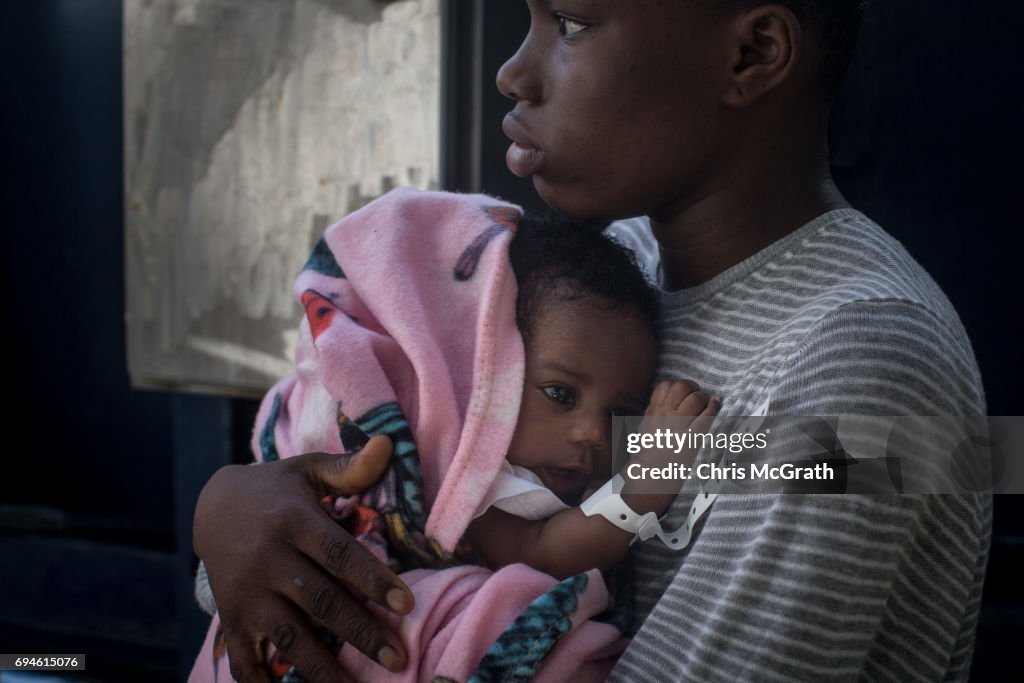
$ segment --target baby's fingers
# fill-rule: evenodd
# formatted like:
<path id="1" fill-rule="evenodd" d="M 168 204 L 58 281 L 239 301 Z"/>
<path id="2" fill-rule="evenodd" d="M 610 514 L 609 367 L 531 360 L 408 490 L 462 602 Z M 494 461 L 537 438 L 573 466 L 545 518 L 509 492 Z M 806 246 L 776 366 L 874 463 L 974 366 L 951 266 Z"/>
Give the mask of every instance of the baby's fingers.
<path id="1" fill-rule="evenodd" d="M 691 427 L 695 432 L 708 432 L 710 428 L 721 408 L 722 400 L 720 396 L 714 396 L 708 400 L 706 404 L 701 411 L 693 420 Z"/>
<path id="2" fill-rule="evenodd" d="M 711 401 L 711 396 L 703 391 L 695 391 L 687 395 L 671 413 L 673 416 L 689 416 L 696 417 L 702 415 Z"/>
<path id="3" fill-rule="evenodd" d="M 708 416 L 715 417 L 722 409 L 722 396 L 712 396 L 705 408 L 700 414 L 702 416 Z"/>
<path id="4" fill-rule="evenodd" d="M 652 398 L 644 415 L 657 416 L 680 414 L 687 414 L 678 412 L 681 405 L 692 394 L 700 391 L 699 385 L 691 380 L 670 380 L 659 383 L 652 394 Z"/>
<path id="5" fill-rule="evenodd" d="M 702 412 L 700 416 L 708 416 L 715 417 L 720 411 L 722 403 L 722 397 L 715 395 L 717 396 L 712 397 Z"/>

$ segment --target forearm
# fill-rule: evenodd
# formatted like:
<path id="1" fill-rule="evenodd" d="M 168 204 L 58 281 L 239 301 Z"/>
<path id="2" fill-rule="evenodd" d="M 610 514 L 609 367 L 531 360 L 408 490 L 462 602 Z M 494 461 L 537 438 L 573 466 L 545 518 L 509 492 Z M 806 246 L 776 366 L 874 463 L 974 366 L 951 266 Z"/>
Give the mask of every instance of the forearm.
<path id="1" fill-rule="evenodd" d="M 576 506 L 544 520 L 527 520 L 493 508 L 472 522 L 469 529 L 470 541 L 489 567 L 496 568 L 515 563 L 523 563 L 560 579 L 594 568 L 607 571 L 626 557 L 634 535 L 619 528 L 601 516 L 587 516 Z M 622 497 L 637 513 L 653 512 L 660 516 L 670 505 L 675 494 L 627 494 Z"/>
<path id="2" fill-rule="evenodd" d="M 623 501 L 635 512 L 642 515 L 653 511 L 659 518 L 666 513 L 678 493 L 678 483 L 670 480 L 658 480 L 654 481 L 636 480 L 629 477 L 627 473 L 629 464 L 619 472 L 624 482 L 619 492 Z M 667 463 L 656 456 L 649 456 L 645 453 L 637 457 L 633 462 L 645 467 L 662 467 Z"/>
<path id="3" fill-rule="evenodd" d="M 494 508 L 472 522 L 469 529 L 469 535 L 472 545 L 488 566 L 495 569 L 514 563 L 522 563 L 561 579 L 596 567 L 605 572 L 625 557 L 633 535 L 619 529 L 601 517 L 586 517 L 577 506 L 543 520 L 527 520 Z"/>

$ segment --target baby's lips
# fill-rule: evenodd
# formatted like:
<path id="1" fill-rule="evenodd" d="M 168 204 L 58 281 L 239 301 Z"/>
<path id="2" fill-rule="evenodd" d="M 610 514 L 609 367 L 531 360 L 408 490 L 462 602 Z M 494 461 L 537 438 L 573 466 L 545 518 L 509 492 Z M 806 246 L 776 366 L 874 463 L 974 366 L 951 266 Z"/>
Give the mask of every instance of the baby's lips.
<path id="1" fill-rule="evenodd" d="M 574 504 L 578 503 L 590 482 L 590 472 L 583 469 L 569 468 L 540 468 L 540 475 L 546 486 L 562 500 L 568 504 Z"/>

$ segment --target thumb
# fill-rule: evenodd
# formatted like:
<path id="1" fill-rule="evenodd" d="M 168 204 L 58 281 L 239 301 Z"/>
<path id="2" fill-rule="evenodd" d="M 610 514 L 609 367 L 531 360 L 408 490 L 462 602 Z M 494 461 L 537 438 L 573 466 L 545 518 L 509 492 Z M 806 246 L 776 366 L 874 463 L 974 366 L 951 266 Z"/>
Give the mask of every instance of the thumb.
<path id="1" fill-rule="evenodd" d="M 340 495 L 351 495 L 362 492 L 378 481 L 387 469 L 393 452 L 393 445 L 391 439 L 383 434 L 372 438 L 359 452 L 347 454 L 320 454 L 312 462 L 310 476 L 325 489 L 333 491 Z"/>

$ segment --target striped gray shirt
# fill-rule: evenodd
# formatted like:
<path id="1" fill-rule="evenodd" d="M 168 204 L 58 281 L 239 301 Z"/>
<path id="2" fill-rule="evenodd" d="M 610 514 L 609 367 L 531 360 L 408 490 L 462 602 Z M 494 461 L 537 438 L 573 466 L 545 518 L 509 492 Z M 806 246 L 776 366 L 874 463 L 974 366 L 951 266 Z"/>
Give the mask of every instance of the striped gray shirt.
<path id="1" fill-rule="evenodd" d="M 688 550 L 674 554 L 653 541 L 636 545 L 632 554 L 637 588 L 634 640 L 611 675 L 614 681 L 964 680 L 968 677 L 991 531 L 990 495 L 803 495 L 731 494 L 718 497 Z M 665 294 L 659 333 L 661 378 L 689 378 L 724 397 L 723 414 L 747 415 L 770 397 L 771 415 L 983 415 L 985 409 L 981 382 L 971 347 L 955 311 L 936 284 L 892 237 L 855 209 L 832 210 L 699 287 Z M 659 259 L 645 220 L 617 222 L 609 231 L 633 249 L 648 267 Z M 666 527 L 681 525 L 697 491 L 687 484 L 669 512 Z"/>

